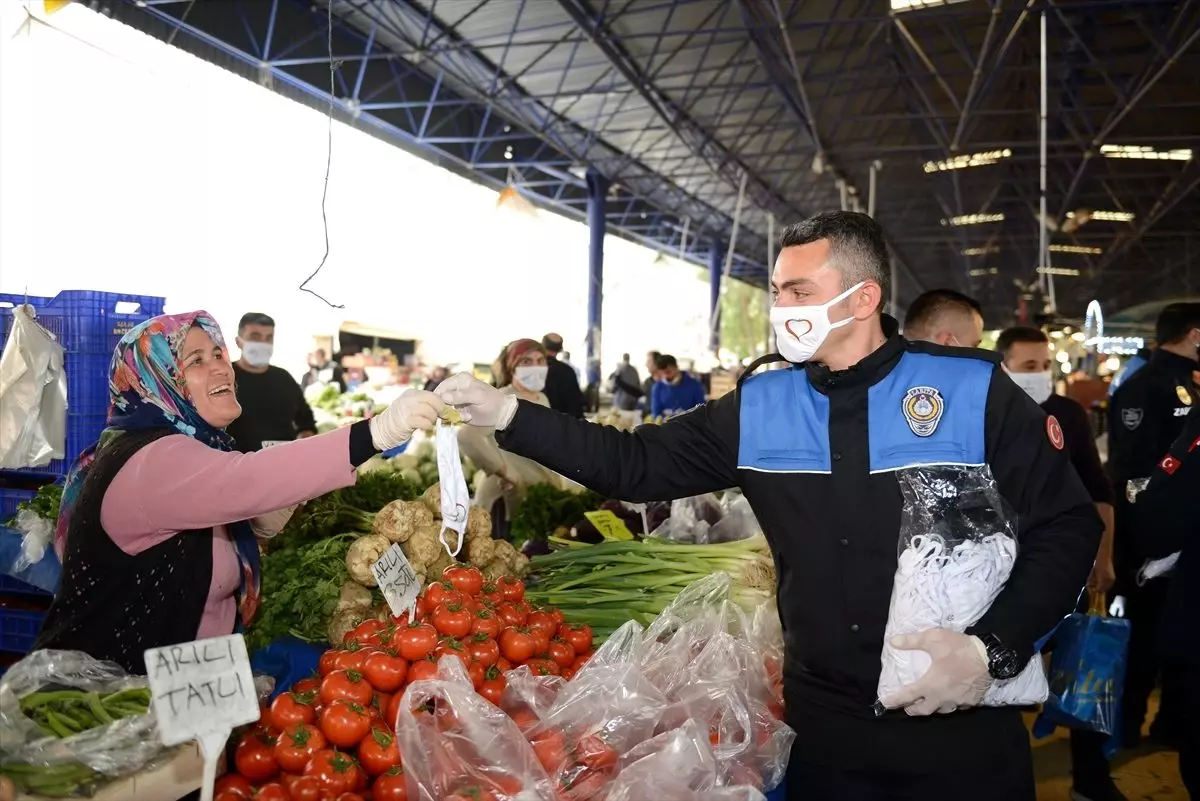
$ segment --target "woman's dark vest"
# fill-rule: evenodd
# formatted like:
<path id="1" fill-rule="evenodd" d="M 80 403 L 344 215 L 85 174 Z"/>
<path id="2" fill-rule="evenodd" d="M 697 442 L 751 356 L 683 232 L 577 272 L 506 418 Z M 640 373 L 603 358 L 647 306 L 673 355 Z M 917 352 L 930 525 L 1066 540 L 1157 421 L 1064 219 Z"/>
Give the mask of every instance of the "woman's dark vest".
<path id="1" fill-rule="evenodd" d="M 145 674 L 145 649 L 195 640 L 205 608 L 212 579 L 213 529 L 182 532 L 132 557 L 115 544 L 101 525 L 102 501 L 114 477 L 137 451 L 154 441 L 177 432 L 164 429 L 126 433 L 101 450 L 83 483 L 68 528 L 61 583 L 34 647 L 83 651 L 97 659 L 113 661 L 132 674 Z"/>

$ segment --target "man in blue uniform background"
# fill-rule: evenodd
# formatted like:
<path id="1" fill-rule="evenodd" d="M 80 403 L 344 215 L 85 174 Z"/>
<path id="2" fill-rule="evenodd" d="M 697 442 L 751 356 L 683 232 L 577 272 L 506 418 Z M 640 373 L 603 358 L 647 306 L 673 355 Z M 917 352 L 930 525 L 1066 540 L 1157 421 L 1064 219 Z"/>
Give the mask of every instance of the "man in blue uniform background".
<path id="1" fill-rule="evenodd" d="M 683 497 L 740 486 L 770 542 L 778 574 L 778 607 L 785 638 L 784 689 L 788 723 L 798 733 L 787 775 L 789 798 L 807 801 L 962 801 L 1033 801 L 1035 794 L 1029 740 L 1019 709 L 977 707 L 992 680 L 1013 676 L 1032 658 L 1036 642 L 1074 608 L 1095 558 L 1102 524 L 1066 455 L 1061 428 L 998 368 L 994 353 L 907 342 L 880 309 L 889 289 L 888 254 L 880 227 L 866 215 L 833 211 L 787 228 L 771 280 L 776 301 L 771 316 L 781 354 L 794 366 L 751 376 L 739 389 L 660 426 L 645 426 L 630 434 L 577 421 L 511 398 L 466 375 L 455 376 L 437 390 L 472 425 L 495 426 L 501 447 L 528 456 L 609 497 L 634 501 Z M 939 628 L 900 639 L 896 647 L 927 651 L 932 664 L 923 678 L 883 702 L 894 710 L 878 717 L 874 713 L 884 632 L 897 560 L 902 497 L 896 471 L 916 465 L 989 466 L 1001 493 L 1018 515 L 1020 547 L 1010 580 L 988 612 L 965 634 Z"/>

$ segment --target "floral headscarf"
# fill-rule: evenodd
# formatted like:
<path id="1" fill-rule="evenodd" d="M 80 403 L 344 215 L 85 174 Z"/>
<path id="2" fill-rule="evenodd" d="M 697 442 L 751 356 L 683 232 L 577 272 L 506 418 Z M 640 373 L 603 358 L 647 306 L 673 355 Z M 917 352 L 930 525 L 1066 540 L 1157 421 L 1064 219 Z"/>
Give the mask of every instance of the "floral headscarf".
<path id="1" fill-rule="evenodd" d="M 156 429 L 172 429 L 220 451 L 234 451 L 234 440 L 222 430 L 213 427 L 202 418 L 189 396 L 180 359 L 183 343 L 193 325 L 202 328 L 220 348 L 226 347 L 218 323 L 207 312 L 197 311 L 175 315 L 161 315 L 136 326 L 124 335 L 116 347 L 111 365 L 109 382 L 110 402 L 107 425 L 96 444 L 82 453 L 68 474 L 56 528 L 55 545 L 60 556 L 64 553 L 68 527 L 80 490 L 98 453 L 126 432 Z M 248 520 L 227 526 L 237 550 L 241 569 L 241 584 L 239 590 L 240 624 L 248 624 L 259 606 L 260 557 L 256 538 Z"/>

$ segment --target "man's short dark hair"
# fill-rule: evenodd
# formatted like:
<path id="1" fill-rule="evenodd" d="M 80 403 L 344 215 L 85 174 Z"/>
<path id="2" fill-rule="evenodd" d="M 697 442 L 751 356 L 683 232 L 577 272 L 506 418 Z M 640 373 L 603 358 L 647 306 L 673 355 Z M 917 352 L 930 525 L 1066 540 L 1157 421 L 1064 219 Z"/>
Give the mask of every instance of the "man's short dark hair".
<path id="1" fill-rule="evenodd" d="M 563 339 L 560 334 L 550 333 L 544 336 L 542 340 L 542 347 L 549 353 L 558 353 L 562 351 L 563 347 Z"/>
<path id="2" fill-rule="evenodd" d="M 861 282 L 869 280 L 877 284 L 881 290 L 880 312 L 890 296 L 891 286 L 889 255 L 882 228 L 867 214 L 847 211 L 835 211 L 820 214 L 789 226 L 784 230 L 780 240 L 780 249 L 826 240 L 830 243 L 830 262 L 842 274 L 842 290 L 847 290 Z"/>
<path id="3" fill-rule="evenodd" d="M 239 323 L 238 330 L 241 331 L 248 325 L 255 325 L 274 328 L 276 324 L 273 318 L 263 313 L 252 312 L 243 315 Z"/>
<path id="4" fill-rule="evenodd" d="M 1158 345 L 1173 344 L 1182 340 L 1191 329 L 1200 328 L 1200 302 L 1180 302 L 1170 304 L 1163 308 L 1157 319 L 1156 326 L 1156 340 Z"/>
<path id="5" fill-rule="evenodd" d="M 671 368 L 677 368 L 678 366 L 676 358 L 672 355 L 668 354 L 658 354 L 655 359 L 655 365 L 658 370 L 665 370 Z"/>
<path id="6" fill-rule="evenodd" d="M 648 358 L 656 362 L 662 354 L 656 350 L 652 350 L 647 353 Z"/>
<path id="7" fill-rule="evenodd" d="M 1027 343 L 1040 344 L 1049 342 L 1047 335 L 1040 329 L 1028 326 L 1013 326 L 1002 331 L 997 338 L 996 350 L 1003 358 L 1007 358 L 1009 352 L 1013 345 L 1019 343 Z"/>
<path id="8" fill-rule="evenodd" d="M 955 290 L 942 288 L 927 291 L 916 298 L 909 307 L 904 319 L 904 333 L 910 339 L 920 339 L 933 336 L 941 319 L 947 312 L 976 313 L 983 318 L 983 308 L 977 300 Z"/>

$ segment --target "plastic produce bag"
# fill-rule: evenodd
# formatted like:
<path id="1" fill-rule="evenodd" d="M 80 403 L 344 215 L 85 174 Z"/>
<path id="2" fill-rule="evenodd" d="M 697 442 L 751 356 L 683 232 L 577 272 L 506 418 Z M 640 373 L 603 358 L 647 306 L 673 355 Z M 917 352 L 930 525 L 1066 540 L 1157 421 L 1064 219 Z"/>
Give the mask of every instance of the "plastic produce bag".
<path id="1" fill-rule="evenodd" d="M 32 565 L 39 563 L 44 557 L 54 538 L 55 526 L 52 522 L 27 509 L 22 509 L 17 514 L 12 523 L 14 529 L 22 534 L 22 542 L 20 552 L 13 561 L 10 573 L 14 575 L 22 572 Z"/>
<path id="2" fill-rule="evenodd" d="M 61 739 L 45 732 L 21 709 L 21 700 L 34 694 L 71 690 L 102 694 L 149 688 L 145 677 L 129 675 L 115 664 L 96 660 L 79 651 L 41 650 L 33 653 L 11 667 L 0 679 L 0 751 L 0 773 L 8 775 L 21 786 L 42 795 L 91 795 L 107 781 L 142 770 L 169 751 L 159 740 L 152 710 L 143 715 L 124 717 Z"/>
<path id="3" fill-rule="evenodd" d="M 396 724 L 396 733 L 401 753 L 410 756 L 402 762 L 408 777 L 409 798 L 415 801 L 442 801 L 449 798 L 493 798 L 497 801 L 556 801 L 550 781 L 515 722 L 505 713 L 476 693 L 461 661 L 455 657 L 443 657 L 439 663 L 437 678 L 412 682 L 404 692 Z"/>
<path id="4" fill-rule="evenodd" d="M 637 746 L 621 760 L 619 773 L 609 788 L 604 801 L 642 801 L 647 798 L 656 801 L 747 801 L 765 798 L 756 788 L 750 786 L 720 787 L 716 760 L 706 731 L 695 721 L 688 721 L 683 726 L 663 733 Z"/>
<path id="5" fill-rule="evenodd" d="M 67 390 L 63 359 L 64 351 L 52 335 L 36 322 L 36 313 L 31 306 L 23 305 L 13 309 L 12 326 L 0 358 L 0 469 L 17 469 L 46 466 L 52 459 L 62 459 L 65 453 Z"/>
<path id="6" fill-rule="evenodd" d="M 1062 622 L 1056 632 L 1050 668 L 1049 696 L 1033 727 L 1033 734 L 1039 738 L 1047 736 L 1058 726 L 1112 735 L 1104 747 L 1110 757 L 1120 746 L 1120 714 L 1131 625 L 1129 620 L 1104 616 L 1102 612 L 1098 614 L 1073 613 Z"/>
<path id="7" fill-rule="evenodd" d="M 998 491 L 987 466 L 911 468 L 896 474 L 904 499 L 900 533 L 899 556 L 884 639 L 878 695 L 881 700 L 920 678 L 930 668 L 930 656 L 922 650 L 902 651 L 889 645 L 893 636 L 940 628 L 961 632 L 981 618 L 999 594 L 1011 572 L 1017 554 L 1016 521 Z M 981 704 L 988 706 L 1040 704 L 1047 696 L 1048 688 L 1040 657 L 1036 654 L 1018 677 L 992 683 Z"/>

